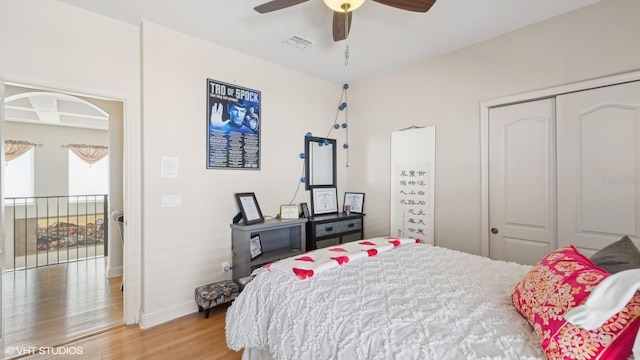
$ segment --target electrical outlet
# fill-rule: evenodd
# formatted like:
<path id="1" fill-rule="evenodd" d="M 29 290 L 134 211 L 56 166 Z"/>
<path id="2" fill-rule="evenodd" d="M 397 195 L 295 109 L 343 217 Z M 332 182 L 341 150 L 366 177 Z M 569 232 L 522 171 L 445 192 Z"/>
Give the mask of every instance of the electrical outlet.
<path id="1" fill-rule="evenodd" d="M 222 272 L 229 272 L 231 269 L 231 267 L 229 263 L 228 262 L 224 262 L 221 264 Z"/>

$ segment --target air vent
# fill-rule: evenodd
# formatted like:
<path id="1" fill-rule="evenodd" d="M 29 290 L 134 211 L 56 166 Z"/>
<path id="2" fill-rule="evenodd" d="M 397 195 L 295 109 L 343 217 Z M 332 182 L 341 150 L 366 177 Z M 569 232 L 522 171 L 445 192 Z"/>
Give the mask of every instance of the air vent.
<path id="1" fill-rule="evenodd" d="M 292 35 L 284 39 L 283 38 L 283 42 L 296 47 L 303 50 L 315 44 L 315 42 L 311 40 L 295 34 L 292 34 Z"/>

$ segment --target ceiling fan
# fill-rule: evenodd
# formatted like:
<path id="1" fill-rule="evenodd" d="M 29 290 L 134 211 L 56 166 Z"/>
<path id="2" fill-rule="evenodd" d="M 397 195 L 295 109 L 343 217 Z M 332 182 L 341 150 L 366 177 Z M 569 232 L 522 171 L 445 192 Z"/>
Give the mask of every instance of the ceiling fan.
<path id="1" fill-rule="evenodd" d="M 340 41 L 346 39 L 348 36 L 351 24 L 352 12 L 363 4 L 366 0 L 323 0 L 326 5 L 334 12 L 333 17 L 333 41 Z M 373 0 L 374 2 L 400 9 L 415 12 L 427 12 L 437 0 Z M 273 0 L 255 7 L 254 10 L 261 14 L 267 13 L 285 8 L 309 1 L 310 0 Z"/>

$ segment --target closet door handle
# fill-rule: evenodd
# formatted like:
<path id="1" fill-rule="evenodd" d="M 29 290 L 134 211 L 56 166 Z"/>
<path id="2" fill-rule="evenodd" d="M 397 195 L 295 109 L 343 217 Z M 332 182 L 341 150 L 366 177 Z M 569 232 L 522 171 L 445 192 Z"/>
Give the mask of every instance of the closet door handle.
<path id="1" fill-rule="evenodd" d="M 498 234 L 498 232 L 499 232 L 497 228 L 493 227 L 495 228 L 491 228 L 491 233 L 494 234 Z"/>

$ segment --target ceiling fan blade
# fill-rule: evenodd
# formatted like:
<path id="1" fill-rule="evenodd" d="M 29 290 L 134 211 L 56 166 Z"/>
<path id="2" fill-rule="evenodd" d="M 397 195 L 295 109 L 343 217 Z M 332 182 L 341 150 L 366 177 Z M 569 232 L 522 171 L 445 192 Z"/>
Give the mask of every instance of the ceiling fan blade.
<path id="1" fill-rule="evenodd" d="M 262 14 L 282 9 L 302 3 L 309 1 L 310 0 L 274 0 L 254 7 L 254 10 Z"/>
<path id="2" fill-rule="evenodd" d="M 385 5 L 404 10 L 416 12 L 426 12 L 432 7 L 436 0 L 372 0 L 375 2 Z"/>
<path id="3" fill-rule="evenodd" d="M 348 37 L 350 29 L 352 17 L 352 12 L 347 12 L 346 14 L 343 12 L 334 12 L 333 19 L 333 40 L 337 42 L 345 39 Z"/>

